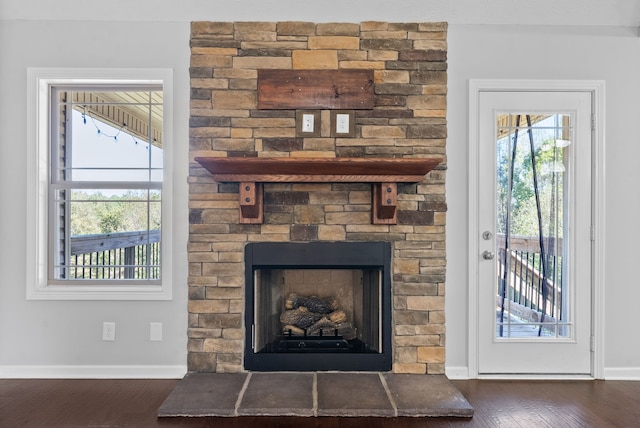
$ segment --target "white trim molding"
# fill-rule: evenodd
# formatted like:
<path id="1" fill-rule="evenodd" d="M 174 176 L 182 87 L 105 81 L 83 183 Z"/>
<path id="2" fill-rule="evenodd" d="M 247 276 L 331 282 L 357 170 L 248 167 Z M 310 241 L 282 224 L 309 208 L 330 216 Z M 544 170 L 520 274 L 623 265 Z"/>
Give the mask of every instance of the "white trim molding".
<path id="1" fill-rule="evenodd" d="M 604 333 L 605 291 L 605 195 L 605 82 L 600 80 L 527 80 L 495 79 L 470 79 L 468 83 L 468 110 L 469 114 L 468 155 L 468 202 L 469 206 L 468 225 L 468 378 L 479 378 L 478 365 L 478 277 L 479 261 L 477 256 L 479 245 L 479 231 L 477 223 L 478 193 L 476 178 L 479 170 L 478 157 L 479 125 L 478 121 L 479 105 L 479 93 L 484 92 L 522 92 L 531 91 L 590 92 L 592 96 L 592 107 L 594 128 L 592 151 L 593 242 L 592 249 L 592 332 L 593 339 L 592 378 L 601 379 L 606 378 L 611 369 L 605 372 L 604 363 L 605 337 Z M 453 373 L 463 374 L 465 368 L 459 367 Z"/>
<path id="2" fill-rule="evenodd" d="M 186 365 L 93 365 L 82 365 L 78 366 L 66 365 L 28 365 L 24 366 L 8 365 L 0 365 L 0 378 L 11 379 L 33 378 L 52 379 L 181 379 L 187 373 L 187 369 Z"/>
<path id="3" fill-rule="evenodd" d="M 469 374 L 469 367 L 445 367 L 445 374 L 449 380 L 465 380 L 470 379 Z"/>
<path id="4" fill-rule="evenodd" d="M 604 368 L 604 380 L 619 380 L 640 381 L 640 367 L 619 367 L 615 368 Z"/>

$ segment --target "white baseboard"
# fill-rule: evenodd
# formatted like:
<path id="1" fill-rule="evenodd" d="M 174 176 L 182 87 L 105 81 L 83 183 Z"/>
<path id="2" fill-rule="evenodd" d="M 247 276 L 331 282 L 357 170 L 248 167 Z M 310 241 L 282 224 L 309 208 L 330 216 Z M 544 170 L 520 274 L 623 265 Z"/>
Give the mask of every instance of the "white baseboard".
<path id="1" fill-rule="evenodd" d="M 548 381 L 557 381 L 566 380 L 575 381 L 579 380 L 584 381 L 591 381 L 595 380 L 591 375 L 572 374 L 482 374 L 476 379 L 487 380 L 510 380 L 521 381 L 525 380 Z"/>
<path id="2" fill-rule="evenodd" d="M 640 367 L 621 367 L 619 368 L 604 368 L 604 380 L 621 380 L 640 381 Z M 517 376 L 495 375 L 488 376 L 484 375 L 477 377 L 480 379 L 534 379 L 542 380 L 571 379 L 593 379 L 589 376 L 555 375 L 521 375 Z M 466 380 L 471 379 L 467 367 L 445 367 L 445 375 L 451 380 Z"/>
<path id="3" fill-rule="evenodd" d="M 157 365 L 153 366 L 131 365 L 104 366 L 100 365 L 70 366 L 65 365 L 45 366 L 28 365 L 24 366 L 8 365 L 0 365 L 0 378 L 58 378 L 63 379 L 67 378 L 88 379 L 182 379 L 187 372 L 187 367 L 182 365 L 161 366 Z M 604 368 L 604 380 L 625 380 L 640 381 L 640 367 L 623 367 L 621 368 Z M 452 380 L 469 380 L 468 367 L 462 367 L 445 367 L 445 375 Z M 560 376 L 548 376 L 549 379 L 556 379 Z"/>
<path id="4" fill-rule="evenodd" d="M 640 381 L 640 367 L 623 367 L 619 368 L 604 368 L 604 380 L 627 380 Z"/>
<path id="5" fill-rule="evenodd" d="M 33 365 L 20 366 L 8 365 L 0 365 L 0 378 L 58 378 L 63 379 L 67 378 L 80 379 L 182 379 L 187 372 L 187 367 L 182 365 L 153 365 L 149 366 L 141 365 L 117 365 L 113 366 L 95 365 L 72 366 L 68 365 L 41 366 Z"/>
<path id="6" fill-rule="evenodd" d="M 469 374 L 468 367 L 445 367 L 445 375 L 451 380 L 469 380 Z"/>

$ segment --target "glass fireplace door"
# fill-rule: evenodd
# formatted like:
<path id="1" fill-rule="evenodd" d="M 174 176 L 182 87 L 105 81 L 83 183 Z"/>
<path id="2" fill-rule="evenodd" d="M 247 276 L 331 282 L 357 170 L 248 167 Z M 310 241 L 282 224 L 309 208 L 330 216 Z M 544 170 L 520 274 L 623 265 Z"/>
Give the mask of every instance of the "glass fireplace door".
<path id="1" fill-rule="evenodd" d="M 246 331 L 244 360 L 246 369 L 265 371 L 305 371 L 336 370 L 383 371 L 390 370 L 392 362 L 391 341 L 391 245 L 385 242 L 315 242 L 311 243 L 250 243 L 245 249 L 245 323 Z"/>
<path id="2" fill-rule="evenodd" d="M 254 306 L 254 352 L 296 352 L 300 353 L 327 352 L 381 352 L 381 319 L 379 315 L 381 306 L 381 270 L 343 269 L 260 269 L 255 271 Z"/>

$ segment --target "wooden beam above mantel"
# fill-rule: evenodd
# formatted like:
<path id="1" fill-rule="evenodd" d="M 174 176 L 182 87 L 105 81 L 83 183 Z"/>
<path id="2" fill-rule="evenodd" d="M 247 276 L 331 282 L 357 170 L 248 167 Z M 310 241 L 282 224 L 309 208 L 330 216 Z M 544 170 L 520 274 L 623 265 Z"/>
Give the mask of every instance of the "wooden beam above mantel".
<path id="1" fill-rule="evenodd" d="M 442 158 L 284 158 L 196 157 L 195 160 L 212 174 L 215 181 L 222 182 L 240 182 L 240 200 L 241 212 L 240 223 L 262 223 L 263 213 L 262 183 L 309 182 L 325 183 L 338 182 L 363 182 L 374 183 L 373 202 L 373 224 L 395 224 L 397 215 L 397 183 L 406 183 L 423 181 L 425 175 L 441 162 Z"/>
<path id="2" fill-rule="evenodd" d="M 372 109 L 374 105 L 374 75 L 373 70 L 366 69 L 314 70 L 258 69 L 258 109 Z"/>

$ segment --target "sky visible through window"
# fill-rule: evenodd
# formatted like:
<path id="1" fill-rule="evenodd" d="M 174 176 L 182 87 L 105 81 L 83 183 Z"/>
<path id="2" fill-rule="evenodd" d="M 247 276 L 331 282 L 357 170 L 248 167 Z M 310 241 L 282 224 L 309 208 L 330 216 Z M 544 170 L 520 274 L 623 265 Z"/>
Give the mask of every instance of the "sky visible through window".
<path id="1" fill-rule="evenodd" d="M 72 147 L 71 158 L 72 168 L 70 177 L 75 183 L 90 182 L 96 183 L 94 188 L 79 187 L 73 190 L 70 202 L 71 216 L 71 236 L 126 232 L 135 232 L 160 229 L 160 217 L 161 191 L 157 188 L 149 188 L 151 182 L 162 182 L 162 149 L 151 145 L 145 140 L 97 119 L 86 113 L 74 110 L 72 118 Z"/>
<path id="2" fill-rule="evenodd" d="M 157 171 L 151 173 L 151 181 L 162 181 L 161 169 L 163 165 L 162 149 L 149 144 L 146 140 L 133 136 L 124 129 L 120 130 L 87 114 L 83 117 L 82 112 L 73 110 L 73 149 L 72 153 L 73 165 L 73 179 L 80 181 L 148 181 L 150 176 L 149 165 Z M 116 168 L 107 172 L 104 168 Z M 102 193 L 107 194 L 103 188 Z"/>

